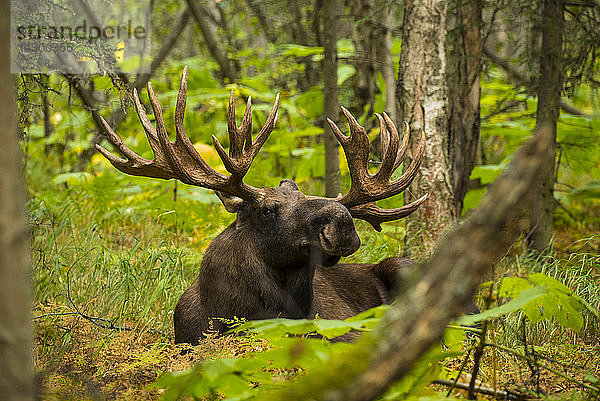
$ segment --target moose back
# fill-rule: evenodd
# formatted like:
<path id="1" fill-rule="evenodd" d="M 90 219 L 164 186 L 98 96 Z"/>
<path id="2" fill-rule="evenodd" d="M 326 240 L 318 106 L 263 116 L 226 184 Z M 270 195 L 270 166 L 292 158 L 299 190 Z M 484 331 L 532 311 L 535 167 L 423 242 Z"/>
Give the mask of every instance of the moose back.
<path id="1" fill-rule="evenodd" d="M 135 90 L 134 105 L 154 154 L 154 160 L 146 160 L 130 150 L 102 118 L 103 125 L 110 141 L 125 158 L 120 158 L 98 145 L 98 150 L 119 170 L 128 174 L 165 179 L 177 179 L 185 183 L 214 190 L 227 210 L 237 214 L 236 220 L 212 241 L 203 258 L 198 277 L 179 299 L 174 312 L 175 341 L 196 344 L 210 328 L 220 333 L 228 329 L 223 320 L 236 318 L 261 319 L 278 317 L 305 318 L 344 319 L 370 308 L 390 301 L 401 269 L 412 262 L 401 258 L 388 258 L 377 264 L 338 264 L 340 258 L 354 253 L 361 245 L 352 218 L 364 219 L 380 232 L 382 222 L 404 218 L 426 200 L 426 195 L 411 203 L 397 209 L 383 209 L 375 205 L 377 201 L 399 194 L 410 184 L 418 170 L 424 149 L 423 136 L 411 163 L 399 179 L 391 180 L 392 175 L 402 162 L 408 146 L 409 131 L 406 123 L 402 141 L 394 124 L 386 114 L 378 115 L 382 150 L 382 163 L 373 175 L 368 170 L 370 143 L 366 132 L 346 109 L 342 108 L 349 122 L 350 136 L 344 135 L 332 120 L 327 120 L 345 152 L 351 176 L 351 187 L 347 194 L 332 198 L 309 196 L 302 193 L 293 181 L 283 180 L 277 188 L 256 188 L 243 183 L 243 177 L 277 123 L 278 95 L 264 125 L 253 140 L 252 133 L 251 99 L 247 104 L 241 126 L 236 126 L 234 92 L 231 93 L 228 114 L 229 150 L 225 150 L 214 135 L 213 144 L 230 176 L 220 174 L 210 167 L 195 150 L 185 132 L 183 123 L 187 90 L 187 66 L 183 71 L 175 111 L 176 140 L 172 143 L 168 136 L 158 101 L 149 82 L 148 93 L 157 126 L 151 124 Z"/>

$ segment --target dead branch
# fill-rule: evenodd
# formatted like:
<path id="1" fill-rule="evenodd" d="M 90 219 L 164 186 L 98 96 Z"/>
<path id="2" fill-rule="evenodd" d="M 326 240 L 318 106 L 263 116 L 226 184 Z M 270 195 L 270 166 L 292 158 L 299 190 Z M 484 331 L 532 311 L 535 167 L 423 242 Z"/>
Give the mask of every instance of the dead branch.
<path id="1" fill-rule="evenodd" d="M 527 398 L 525 394 L 522 394 L 507 390 L 505 391 L 483 386 L 477 385 L 473 387 L 473 391 L 480 394 L 489 395 L 493 396 L 497 399 L 510 400 L 521 400 Z M 470 390 L 471 385 L 466 383 L 456 382 L 449 380 L 444 380 L 440 379 L 433 381 L 433 384 L 437 384 L 460 389 L 465 390 Z"/>

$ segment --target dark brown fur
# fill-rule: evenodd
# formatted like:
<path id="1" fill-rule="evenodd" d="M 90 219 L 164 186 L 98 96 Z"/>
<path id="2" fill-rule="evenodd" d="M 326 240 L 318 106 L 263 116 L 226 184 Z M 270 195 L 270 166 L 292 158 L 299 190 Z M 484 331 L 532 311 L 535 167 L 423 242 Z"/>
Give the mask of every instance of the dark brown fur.
<path id="1" fill-rule="evenodd" d="M 211 242 L 201 263 L 199 276 L 178 301 L 174 314 L 175 342 L 197 343 L 209 329 L 209 323 L 213 318 L 245 318 L 250 320 L 280 317 L 291 318 L 313 318 L 317 315 L 325 319 L 344 319 L 370 308 L 390 301 L 398 278 L 399 270 L 412 262 L 401 258 L 388 258 L 377 264 L 337 264 L 341 256 L 350 255 L 358 249 L 360 242 L 349 211 L 338 202 L 307 197 L 300 192 L 294 182 L 285 180 L 275 189 L 266 188 L 267 193 L 257 208 L 240 199 L 218 194 L 228 210 L 237 212 L 237 219 Z M 227 329 L 226 324 L 216 319 L 212 327 L 220 333 Z"/>

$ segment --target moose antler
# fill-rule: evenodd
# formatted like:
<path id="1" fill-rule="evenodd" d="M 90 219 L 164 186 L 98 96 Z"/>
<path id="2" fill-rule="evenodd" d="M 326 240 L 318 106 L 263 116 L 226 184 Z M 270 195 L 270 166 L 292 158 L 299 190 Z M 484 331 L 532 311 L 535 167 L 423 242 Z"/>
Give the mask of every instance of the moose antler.
<path id="1" fill-rule="evenodd" d="M 400 193 L 408 187 L 417 173 L 424 153 L 425 143 L 424 135 L 422 135 L 414 158 L 402 176 L 395 180 L 390 180 L 394 172 L 403 161 L 408 146 L 409 132 L 409 127 L 406 122 L 401 144 L 399 134 L 393 122 L 386 113 L 382 115 L 376 114 L 379 120 L 382 152 L 382 162 L 378 170 L 373 174 L 369 173 L 368 166 L 370 143 L 367 133 L 358 123 L 348 110 L 342 107 L 343 112 L 348 120 L 350 131 L 350 136 L 344 135 L 333 121 L 328 118 L 327 120 L 335 136 L 343 147 L 348 163 L 351 179 L 351 187 L 347 194 L 335 199 L 348 208 L 353 217 L 368 221 L 377 231 L 381 231 L 381 223 L 398 219 L 405 217 L 415 211 L 426 199 L 428 194 L 402 207 L 393 209 L 382 209 L 376 205 L 376 201 L 391 197 Z"/>
<path id="2" fill-rule="evenodd" d="M 208 165 L 194 148 L 186 134 L 183 123 L 187 97 L 187 66 L 182 73 L 175 111 L 176 140 L 170 141 L 166 130 L 160 105 L 153 91 L 152 85 L 148 82 L 148 94 L 156 122 L 156 127 L 152 125 L 139 99 L 138 93 L 134 89 L 134 105 L 154 155 L 154 160 L 144 159 L 129 149 L 103 118 L 101 120 L 110 141 L 126 159 L 117 157 L 101 146 L 96 144 L 97 149 L 119 170 L 127 174 L 166 179 L 174 178 L 191 185 L 203 187 L 243 199 L 257 205 L 265 195 L 265 189 L 252 187 L 243 182 L 243 178 L 248 171 L 252 162 L 275 127 L 279 100 L 277 95 L 270 113 L 264 125 L 253 141 L 252 134 L 251 98 L 248 100 L 241 126 L 236 127 L 234 92 L 230 95 L 228 114 L 228 131 L 230 143 L 228 154 L 216 137 L 212 136 L 214 146 L 230 176 L 220 174 Z M 347 194 L 334 199 L 348 208 L 353 217 L 368 221 L 377 231 L 381 231 L 381 223 L 402 218 L 414 212 L 426 199 L 427 194 L 407 205 L 394 209 L 383 209 L 376 206 L 376 201 L 397 195 L 407 188 L 417 173 L 424 151 L 424 136 L 422 135 L 414 159 L 401 177 L 392 181 L 391 176 L 403 161 L 408 146 L 409 128 L 405 122 L 405 130 L 401 144 L 397 129 L 387 114 L 378 115 L 381 135 L 382 164 L 374 175 L 368 172 L 368 161 L 370 146 L 368 135 L 348 110 L 341 107 L 349 122 L 350 136 L 344 135 L 332 120 L 327 119 L 335 135 L 343 147 L 348 162 L 351 178 L 351 188 Z"/>
<path id="3" fill-rule="evenodd" d="M 278 94 L 267 120 L 254 141 L 252 139 L 251 99 L 248 100 L 241 126 L 236 128 L 235 116 L 234 91 L 230 96 L 228 114 L 228 130 L 230 141 L 229 154 L 225 151 L 216 137 L 212 136 L 214 146 L 230 176 L 222 175 L 209 166 L 197 152 L 186 135 L 183 122 L 186 104 L 187 88 L 187 66 L 183 69 L 175 111 L 176 142 L 170 141 L 166 130 L 160 105 L 154 93 L 150 81 L 148 85 L 148 94 L 156 122 L 156 128 L 152 125 L 140 101 L 136 90 L 134 90 L 134 100 L 135 108 L 154 154 L 154 160 L 144 159 L 129 149 L 103 118 L 102 122 L 110 141 L 122 154 L 126 159 L 119 158 L 97 144 L 97 149 L 119 170 L 127 174 L 166 179 L 175 178 L 187 184 L 203 187 L 236 196 L 255 204 L 264 197 L 265 191 L 245 184 L 242 180 L 249 169 L 254 158 L 266 141 L 276 124 L 279 99 Z"/>

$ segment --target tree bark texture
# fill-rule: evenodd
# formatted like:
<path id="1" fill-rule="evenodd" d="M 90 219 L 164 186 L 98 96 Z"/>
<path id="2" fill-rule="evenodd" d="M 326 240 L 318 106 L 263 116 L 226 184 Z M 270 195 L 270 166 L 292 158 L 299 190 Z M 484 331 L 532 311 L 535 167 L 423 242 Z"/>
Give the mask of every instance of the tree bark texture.
<path id="1" fill-rule="evenodd" d="M 542 16 L 541 26 L 542 34 L 542 46 L 540 56 L 540 76 L 538 84 L 538 98 L 536 127 L 549 126 L 552 130 L 552 146 L 539 169 L 536 200 L 531 221 L 531 230 L 528 240 L 529 247 L 538 250 L 543 250 L 549 245 L 552 238 L 553 216 L 555 203 L 553 194 L 555 177 L 556 137 L 557 124 L 560 108 L 561 94 L 563 86 L 562 75 L 563 4 L 561 0 L 539 0 Z"/>
<path id="2" fill-rule="evenodd" d="M 361 115 L 367 107 L 368 111 L 367 118 L 373 115 L 374 96 L 377 90 L 377 49 L 378 31 L 374 15 L 376 6 L 376 0 L 349 0 L 348 5 L 354 20 L 352 24 L 352 40 L 355 48 L 354 63 L 356 71 L 354 85 L 354 92 L 357 105 L 356 114 Z"/>
<path id="3" fill-rule="evenodd" d="M 396 83 L 392 53 L 392 29 L 394 22 L 391 7 L 387 6 L 382 9 L 381 14 L 381 19 L 382 29 L 384 29 L 381 40 L 377 42 L 378 50 L 378 58 L 381 65 L 383 79 L 384 79 L 386 87 L 385 97 L 386 101 L 385 111 L 394 122 L 397 118 L 396 101 L 395 93 Z"/>
<path id="4" fill-rule="evenodd" d="M 357 106 L 356 114 L 361 115 L 367 109 L 367 125 L 375 122 L 370 118 L 374 112 L 382 112 L 374 109 L 375 96 L 378 92 L 377 81 L 377 75 L 380 71 L 386 85 L 386 111 L 392 120 L 395 121 L 396 110 L 395 99 L 395 82 L 393 62 L 391 56 L 391 32 L 392 20 L 390 6 L 381 0 L 349 0 L 347 3 L 354 20 L 352 26 L 352 38 L 355 49 L 355 58 L 354 63 L 356 70 L 354 90 Z"/>
<path id="5" fill-rule="evenodd" d="M 0 120 L 2 124 L 0 131 L 0 203 L 0 397 L 4 400 L 33 400 L 32 349 L 32 337 L 30 309 L 31 305 L 31 285 L 27 262 L 26 233 L 24 213 L 25 198 L 17 140 L 15 109 L 14 80 L 10 73 L 10 2 L 4 0 L 0 5 L 0 82 Z"/>
<path id="6" fill-rule="evenodd" d="M 537 130 L 530 141 L 518 151 L 506 171 L 495 181 L 477 208 L 468 219 L 441 239 L 435 253 L 425 264 L 407 270 L 402 278 L 398 296 L 376 330 L 363 336 L 357 346 L 347 353 L 340 355 L 327 366 L 310 372 L 296 384 L 267 399 L 291 400 L 326 400 L 365 401 L 374 399 L 383 394 L 390 384 L 408 374 L 416 361 L 434 344 L 439 341 L 448 323 L 462 312 L 470 302 L 484 274 L 488 272 L 494 262 L 503 256 L 513 242 L 524 229 L 523 218 L 530 211 L 536 190 L 535 185 L 538 170 L 552 145 L 552 127 L 544 126 Z"/>
<path id="7" fill-rule="evenodd" d="M 450 108 L 449 132 L 450 138 L 450 159 L 452 168 L 453 188 L 456 212 L 457 217 L 461 214 L 464 198 L 467 192 L 471 172 L 476 161 L 480 137 L 480 96 L 481 92 L 479 74 L 481 69 L 482 47 L 481 29 L 482 13 L 482 5 L 481 0 L 453 0 L 449 6 L 457 12 L 449 12 L 448 31 L 448 60 L 447 69 L 449 90 Z"/>
<path id="8" fill-rule="evenodd" d="M 407 252 L 412 258 L 429 254 L 441 236 L 446 233 L 457 217 L 454 196 L 451 170 L 452 166 L 449 156 L 449 108 L 448 99 L 449 93 L 446 74 L 447 57 L 446 40 L 446 22 L 447 0 L 410 0 L 405 3 L 403 34 L 403 42 L 397 91 L 399 122 L 406 119 L 411 125 L 412 144 L 416 143 L 420 135 L 425 135 L 426 146 L 419 173 L 405 194 L 405 204 L 429 192 L 429 199 L 407 219 Z"/>
<path id="9" fill-rule="evenodd" d="M 329 0 L 324 2 L 322 11 L 323 21 L 324 51 L 323 69 L 324 79 L 324 119 L 329 118 L 337 123 L 339 119 L 339 106 L 337 82 L 337 43 L 339 3 L 339 0 Z M 339 144 L 327 123 L 325 123 L 325 180 L 326 196 L 330 197 L 334 197 L 338 195 L 340 191 L 339 156 Z"/>

